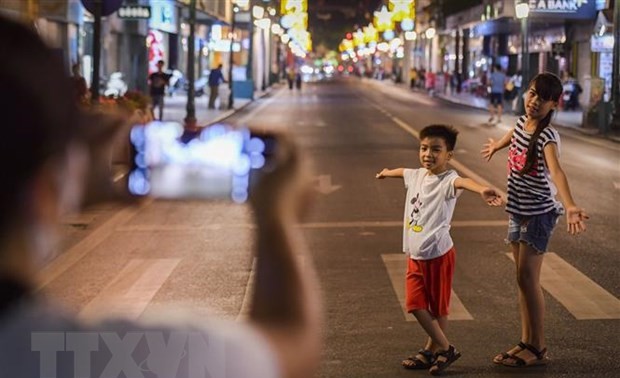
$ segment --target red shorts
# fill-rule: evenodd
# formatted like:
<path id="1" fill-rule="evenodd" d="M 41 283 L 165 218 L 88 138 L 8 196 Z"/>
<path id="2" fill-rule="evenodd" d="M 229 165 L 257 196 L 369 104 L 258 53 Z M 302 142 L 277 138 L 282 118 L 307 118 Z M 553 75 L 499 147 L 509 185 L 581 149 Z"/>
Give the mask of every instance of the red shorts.
<path id="1" fill-rule="evenodd" d="M 412 312 L 413 310 L 426 309 L 435 317 L 441 317 L 449 315 L 449 308 L 452 285 L 452 281 L 455 265 L 455 250 L 453 246 L 447 253 L 437 258 L 428 260 L 415 260 L 408 258 L 408 266 L 406 276 L 406 307 L 408 312 Z"/>

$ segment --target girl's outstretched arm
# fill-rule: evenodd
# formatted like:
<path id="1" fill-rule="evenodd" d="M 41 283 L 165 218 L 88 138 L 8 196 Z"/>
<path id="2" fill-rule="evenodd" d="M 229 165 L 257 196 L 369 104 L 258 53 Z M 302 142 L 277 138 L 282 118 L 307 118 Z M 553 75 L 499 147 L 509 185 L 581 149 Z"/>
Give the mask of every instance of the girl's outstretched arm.
<path id="1" fill-rule="evenodd" d="M 510 143 L 514 129 L 515 128 L 511 128 L 498 142 L 491 138 L 488 139 L 488 142 L 483 145 L 483 149 L 480 151 L 484 159 L 490 161 L 494 153 L 508 146 Z"/>
<path id="2" fill-rule="evenodd" d="M 463 178 L 459 177 L 454 180 L 454 187 L 457 189 L 466 189 L 473 192 L 480 194 L 482 198 L 485 202 L 491 206 L 500 206 L 503 202 L 501 196 L 498 191 L 492 188 L 486 187 L 473 180 L 469 178 Z"/>
<path id="3" fill-rule="evenodd" d="M 389 170 L 391 169 L 384 168 L 382 171 L 376 174 L 376 178 L 378 179 L 382 179 L 386 177 L 401 178 L 404 176 L 404 168 L 400 168 Z"/>
<path id="4" fill-rule="evenodd" d="M 548 143 L 543 149 L 545 161 L 549 170 L 552 181 L 556 185 L 561 201 L 566 209 L 567 225 L 567 230 L 570 234 L 574 235 L 586 230 L 585 220 L 589 219 L 589 218 L 584 209 L 578 207 L 572 197 L 566 176 L 561 167 L 558 158 L 557 144 L 553 143 Z"/>

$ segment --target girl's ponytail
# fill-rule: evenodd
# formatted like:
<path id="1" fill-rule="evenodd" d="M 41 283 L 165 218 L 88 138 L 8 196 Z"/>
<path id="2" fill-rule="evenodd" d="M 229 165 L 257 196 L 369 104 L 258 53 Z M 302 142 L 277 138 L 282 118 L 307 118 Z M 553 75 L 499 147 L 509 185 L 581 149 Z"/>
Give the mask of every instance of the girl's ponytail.
<path id="1" fill-rule="evenodd" d="M 550 110 L 546 116 L 539 122 L 529 142 L 526 158 L 526 161 L 523 167 L 519 172 L 519 176 L 523 176 L 529 172 L 532 168 L 537 159 L 538 145 L 538 139 L 542 131 L 550 124 L 552 117 L 554 113 L 554 110 Z"/>

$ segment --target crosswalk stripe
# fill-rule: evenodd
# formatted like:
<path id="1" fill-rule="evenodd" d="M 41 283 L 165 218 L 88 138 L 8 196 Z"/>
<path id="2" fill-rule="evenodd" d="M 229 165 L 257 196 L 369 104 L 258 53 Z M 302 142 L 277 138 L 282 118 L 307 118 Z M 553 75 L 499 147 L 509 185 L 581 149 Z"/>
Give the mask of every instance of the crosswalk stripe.
<path id="1" fill-rule="evenodd" d="M 152 197 L 143 201 L 140 207 L 133 206 L 122 209 L 103 224 L 98 227 L 86 237 L 68 250 L 64 252 L 48 263 L 37 275 L 38 289 L 41 289 L 63 274 L 77 263 L 85 256 L 106 240 L 107 238 L 115 232 L 117 227 L 126 223 L 142 210 L 153 202 Z"/>
<path id="2" fill-rule="evenodd" d="M 615 297 L 564 260 L 555 253 L 549 252 L 545 254 L 541 271 L 541 286 L 567 309 L 577 320 L 605 319 L 620 319 L 620 301 Z M 513 253 L 505 253 L 509 258 L 514 261 Z"/>
<path id="3" fill-rule="evenodd" d="M 407 312 L 405 302 L 405 285 L 404 280 L 407 268 L 406 262 L 408 258 L 406 254 L 401 253 L 397 254 L 382 254 L 381 256 L 384 264 L 388 272 L 389 277 L 396 295 L 399 301 L 406 321 L 416 321 L 415 317 L 414 317 Z M 465 307 L 454 291 L 452 289 L 451 296 L 450 314 L 449 316 L 450 320 L 473 320 L 472 316 Z"/>
<path id="4" fill-rule="evenodd" d="M 102 316 L 111 317 L 118 317 L 132 319 L 137 319 L 170 275 L 181 259 L 132 259 L 114 278 L 106 287 L 81 310 L 79 317 L 88 320 L 93 320 Z"/>
<path id="5" fill-rule="evenodd" d="M 227 224 L 210 223 L 202 225 L 136 225 L 123 225 L 116 228 L 115 231 L 120 232 L 180 232 L 184 231 L 197 232 L 212 230 L 229 229 L 233 228 L 252 229 L 256 228 L 255 224 L 247 223 L 234 223 Z M 304 229 L 355 228 L 383 228 L 402 227 L 404 221 L 361 221 L 337 222 L 315 222 L 301 223 L 295 226 Z M 507 220 L 455 220 L 451 222 L 451 228 L 486 227 L 505 227 L 509 224 Z"/>

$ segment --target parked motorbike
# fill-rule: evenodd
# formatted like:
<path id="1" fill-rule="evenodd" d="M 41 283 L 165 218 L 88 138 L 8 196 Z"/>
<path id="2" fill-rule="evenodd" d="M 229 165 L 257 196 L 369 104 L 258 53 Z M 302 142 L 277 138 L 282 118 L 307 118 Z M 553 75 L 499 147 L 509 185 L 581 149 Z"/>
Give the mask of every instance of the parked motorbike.
<path id="1" fill-rule="evenodd" d="M 120 72 L 113 72 L 108 80 L 103 79 L 105 82 L 105 86 L 101 86 L 101 88 L 105 88 L 102 94 L 107 97 L 118 97 L 122 96 L 126 93 L 128 88 L 127 84 L 123 81 L 123 74 Z"/>
<path id="2" fill-rule="evenodd" d="M 579 94 L 583 91 L 580 85 L 576 82 L 569 82 L 563 85 L 563 92 L 562 96 L 563 108 L 565 110 L 577 110 L 579 106 Z"/>
<path id="3" fill-rule="evenodd" d="M 194 81 L 194 93 L 196 97 L 200 97 L 206 93 L 206 89 L 208 85 L 208 78 L 204 76 L 199 78 Z M 184 86 L 186 93 L 189 89 L 189 85 L 187 81 L 185 81 Z"/>
<path id="4" fill-rule="evenodd" d="M 168 84 L 167 91 L 168 96 L 172 96 L 183 88 L 185 88 L 185 80 L 183 75 L 181 71 L 175 69 L 175 70 L 172 71 Z"/>

